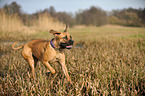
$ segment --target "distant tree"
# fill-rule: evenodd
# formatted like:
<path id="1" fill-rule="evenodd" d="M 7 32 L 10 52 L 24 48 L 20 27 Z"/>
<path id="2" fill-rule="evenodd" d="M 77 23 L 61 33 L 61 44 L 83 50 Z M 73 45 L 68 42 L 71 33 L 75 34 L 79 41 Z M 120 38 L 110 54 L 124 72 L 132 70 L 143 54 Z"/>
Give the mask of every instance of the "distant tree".
<path id="1" fill-rule="evenodd" d="M 141 25 L 140 21 L 141 23 L 141 20 L 136 13 L 132 12 L 125 12 L 123 15 L 123 17 L 125 18 L 121 19 L 125 21 L 125 24 L 123 25 L 130 26 L 140 26 Z"/>
<path id="2" fill-rule="evenodd" d="M 49 11 L 50 15 L 53 16 L 54 16 L 54 15 L 56 12 L 54 7 L 52 6 L 50 6 Z"/>
<path id="3" fill-rule="evenodd" d="M 141 18 L 140 16 L 141 20 L 141 22 L 145 27 L 145 7 L 141 12 Z"/>
<path id="4" fill-rule="evenodd" d="M 13 2 L 9 5 L 6 5 L 3 7 L 4 9 L 7 14 L 16 14 L 21 15 L 22 14 L 21 10 L 21 6 L 16 3 L 17 2 Z"/>
<path id="5" fill-rule="evenodd" d="M 79 25 L 82 24 L 83 19 L 82 12 L 83 14 L 83 10 L 79 10 L 76 14 L 75 21 L 75 23 Z"/>
<path id="6" fill-rule="evenodd" d="M 108 22 L 121 25 L 130 26 L 144 26 L 145 24 L 145 23 L 143 23 L 145 19 L 143 19 L 145 15 L 145 14 L 143 10 L 144 9 L 139 9 L 127 8 L 129 9 L 115 10 L 112 11 L 112 15 L 108 17 Z M 113 17 L 117 19 L 119 20 L 113 21 L 113 20 L 112 16 Z"/>
<path id="7" fill-rule="evenodd" d="M 5 5 L 4 6 L 1 10 L 5 10 L 4 11 L 6 14 L 10 14 L 8 5 L 7 4 Z"/>
<path id="8" fill-rule="evenodd" d="M 93 8 L 92 6 L 89 10 L 85 10 L 81 12 L 83 13 L 78 13 L 76 16 L 76 20 L 77 18 L 76 22 L 77 20 L 80 24 L 91 25 L 100 26 L 106 23 L 106 12 L 99 8 L 97 8 L 93 6 Z"/>
<path id="9" fill-rule="evenodd" d="M 47 8 L 43 10 L 42 13 L 49 13 L 49 8 L 48 10 Z M 38 11 L 38 13 L 39 13 L 39 12 Z M 41 12 L 40 11 L 40 13 L 41 13 Z"/>
<path id="10" fill-rule="evenodd" d="M 112 16 L 108 16 L 107 20 L 109 24 L 118 24 L 119 23 L 119 19 L 115 16 L 111 15 Z"/>
<path id="11" fill-rule="evenodd" d="M 56 13 L 54 17 L 58 19 L 60 21 L 66 24 L 69 24 L 71 27 L 74 23 L 73 24 L 73 19 L 71 15 L 71 14 L 64 12 L 60 12 Z"/>

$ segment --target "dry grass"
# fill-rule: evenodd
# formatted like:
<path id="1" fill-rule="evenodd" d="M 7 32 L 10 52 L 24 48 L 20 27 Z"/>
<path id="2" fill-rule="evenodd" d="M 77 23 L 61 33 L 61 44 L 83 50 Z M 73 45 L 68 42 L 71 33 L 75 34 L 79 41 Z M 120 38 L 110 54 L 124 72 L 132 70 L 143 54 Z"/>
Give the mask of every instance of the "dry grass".
<path id="1" fill-rule="evenodd" d="M 2 11 L 0 11 L 0 31 L 5 32 L 18 32 L 22 31 L 23 24 L 19 17 L 15 14 L 13 15 L 8 15 L 6 14 Z"/>
<path id="2" fill-rule="evenodd" d="M 145 40 L 131 41 L 126 41 L 128 42 L 122 41 L 108 40 L 102 40 L 104 41 L 86 42 L 80 42 L 84 48 L 72 49 L 71 52 L 69 51 L 66 52 L 66 64 L 68 68 L 70 75 L 72 79 L 73 85 L 68 85 L 66 78 L 63 73 L 60 65 L 56 63 L 57 64 L 51 65 L 56 69 L 57 73 L 55 75 L 51 75 L 47 77 L 45 74 L 46 72 L 46 68 L 40 62 L 36 68 L 36 78 L 33 80 L 30 76 L 30 72 L 28 64 L 24 60 L 21 55 L 21 50 L 15 51 L 11 50 L 10 46 L 1 45 L 1 49 L 3 52 L 7 52 L 3 57 L 2 55 L 0 62 L 1 62 L 0 67 L 1 69 L 0 74 L 1 72 L 0 87 L 1 87 L 0 92 L 1 95 L 39 95 L 96 95 L 114 95 L 112 96 L 121 95 L 139 95 L 143 94 L 145 86 L 144 85 L 145 81 L 144 73 L 145 75 L 144 68 L 144 61 L 145 63 L 144 56 L 145 51 L 144 49 L 145 45 L 144 44 Z"/>
<path id="3" fill-rule="evenodd" d="M 31 20 L 31 23 L 30 21 L 32 28 L 33 26 L 36 30 L 41 31 L 49 31 L 51 29 L 59 30 L 63 30 L 65 27 L 65 25 L 61 22 L 58 21 L 58 20 L 51 17 L 47 14 L 43 13 L 45 14 L 40 14 L 38 17 L 38 19 L 35 19 Z"/>
<path id="4" fill-rule="evenodd" d="M 85 28 L 77 29 L 79 28 L 70 29 L 70 32 L 75 40 L 75 45 L 76 47 L 69 51 L 65 51 L 66 57 L 66 63 L 73 85 L 69 85 L 63 72 L 60 65 L 57 63 L 51 65 L 57 70 L 56 74 L 52 75 L 46 76 L 46 69 L 43 64 L 39 63 L 36 67 L 36 78 L 32 79 L 28 64 L 26 62 L 21 55 L 21 50 L 11 50 L 11 44 L 5 44 L 1 43 L 0 50 L 3 54 L 0 58 L 0 95 L 23 95 L 21 96 L 32 95 L 50 96 L 59 95 L 74 95 L 78 96 L 83 95 L 96 96 L 102 95 L 106 96 L 109 95 L 116 96 L 120 95 L 123 96 L 125 95 L 130 96 L 143 95 L 145 92 L 145 70 L 144 72 L 145 66 L 145 41 L 144 36 L 145 32 L 143 28 L 115 28 L 93 27 L 89 27 Z M 43 38 L 47 39 L 48 33 L 44 32 L 29 36 L 31 38 Z M 22 42 L 26 37 L 22 36 Z M 113 35 L 115 34 L 122 34 L 120 35 Z"/>
<path id="5" fill-rule="evenodd" d="M 4 10 L 1 10 L 0 13 L 0 42 L 2 38 L 4 40 L 2 41 L 8 40 L 8 38 L 11 40 L 13 40 L 19 37 L 23 37 L 24 34 L 25 36 L 24 37 L 29 37 L 29 35 L 30 35 L 42 32 L 42 31 L 49 32 L 50 29 L 63 30 L 65 28 L 65 24 L 62 23 L 46 14 L 43 14 L 39 15 L 37 19 L 35 18 L 32 19 L 27 22 L 30 23 L 29 26 L 24 25 L 22 21 L 18 15 L 17 14 L 9 15 L 4 12 Z M 29 38 L 25 38 L 26 41 Z"/>

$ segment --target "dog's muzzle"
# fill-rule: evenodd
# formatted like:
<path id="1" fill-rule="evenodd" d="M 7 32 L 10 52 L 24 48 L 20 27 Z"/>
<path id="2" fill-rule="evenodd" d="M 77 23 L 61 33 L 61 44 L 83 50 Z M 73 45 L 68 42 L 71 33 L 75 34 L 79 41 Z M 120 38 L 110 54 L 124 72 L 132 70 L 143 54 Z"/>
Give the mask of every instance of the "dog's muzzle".
<path id="1" fill-rule="evenodd" d="M 71 49 L 74 42 L 73 40 L 69 40 L 69 42 L 67 43 L 60 43 L 61 48 Z"/>

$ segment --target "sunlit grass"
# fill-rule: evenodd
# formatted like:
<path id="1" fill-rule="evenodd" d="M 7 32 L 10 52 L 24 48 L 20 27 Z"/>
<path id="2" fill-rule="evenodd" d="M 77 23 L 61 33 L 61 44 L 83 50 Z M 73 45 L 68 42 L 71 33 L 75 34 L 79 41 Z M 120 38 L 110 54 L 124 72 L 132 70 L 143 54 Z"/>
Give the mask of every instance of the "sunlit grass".
<path id="1" fill-rule="evenodd" d="M 118 96 L 118 95 L 125 96 L 123 95 L 130 96 L 140 95 L 145 93 L 145 78 L 144 73 L 145 65 L 145 28 L 120 28 L 94 27 L 87 27 L 85 28 L 70 28 L 69 31 L 75 41 L 74 48 L 65 52 L 66 56 L 66 63 L 73 85 L 69 85 L 65 76 L 63 72 L 60 64 L 56 63 L 52 64 L 56 71 L 56 74 L 53 75 L 51 74 L 48 76 L 45 74 L 47 70 L 43 64 L 39 62 L 35 69 L 36 78 L 34 79 L 31 78 L 31 72 L 27 63 L 21 56 L 21 50 L 12 50 L 11 44 L 6 44 L 3 42 L 1 42 L 0 49 L 0 53 L 2 53 L 0 60 L 0 94 L 3 95 L 37 95 L 46 96 L 51 95 L 49 96 L 60 95 L 73 95 L 77 96 L 81 95 L 96 96 L 102 95 L 107 96 L 107 95 Z M 53 36 L 47 32 L 41 32 L 36 34 L 26 35 L 25 34 L 20 36 L 15 33 L 15 39 L 12 41 L 21 39 L 22 37 L 21 41 L 29 41 L 33 39 L 41 38 L 50 40 Z M 9 40 L 7 37 L 5 40 Z"/>
<path id="2" fill-rule="evenodd" d="M 136 36 L 136 38 L 141 37 L 141 38 L 145 38 L 145 28 L 136 28 L 122 27 L 124 28 L 120 27 L 122 28 L 114 27 L 87 27 L 83 28 L 72 28 L 70 31 L 71 34 L 73 35 L 75 36 L 73 36 L 75 40 L 87 40 L 85 41 L 92 40 L 96 40 L 104 38 L 111 39 L 109 38 L 113 39 L 112 38 L 118 39 L 123 38 L 127 38 L 131 36 L 132 35 Z M 128 38 L 130 39 L 132 38 Z M 132 39 L 134 39 L 133 37 Z"/>

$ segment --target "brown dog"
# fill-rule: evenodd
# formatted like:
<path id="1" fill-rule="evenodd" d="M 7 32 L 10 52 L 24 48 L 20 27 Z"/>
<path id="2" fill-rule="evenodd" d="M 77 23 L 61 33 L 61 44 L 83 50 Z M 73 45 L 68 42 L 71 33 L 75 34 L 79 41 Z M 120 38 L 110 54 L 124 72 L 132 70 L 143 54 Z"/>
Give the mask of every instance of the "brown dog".
<path id="1" fill-rule="evenodd" d="M 66 28 L 64 31 L 65 32 L 59 32 L 52 30 L 50 30 L 50 34 L 51 33 L 56 37 L 54 38 L 50 41 L 42 40 L 43 39 L 33 40 L 27 43 L 26 44 L 16 48 L 14 46 L 17 42 L 14 43 L 12 47 L 14 49 L 19 49 L 23 47 L 22 54 L 22 55 L 27 61 L 31 68 L 32 72 L 33 78 L 35 78 L 34 71 L 35 71 L 34 68 L 34 64 L 36 64 L 38 60 L 42 62 L 49 70 L 48 72 L 52 72 L 50 73 L 55 74 L 55 70 L 51 67 L 50 63 L 55 62 L 53 61 L 58 61 L 62 66 L 62 68 L 66 77 L 67 77 L 67 79 L 71 84 L 71 80 L 68 73 L 67 68 L 65 64 L 65 56 L 63 52 L 64 49 L 71 49 L 74 42 L 72 39 L 71 35 L 69 33 L 68 35 L 67 29 L 67 25 Z"/>

